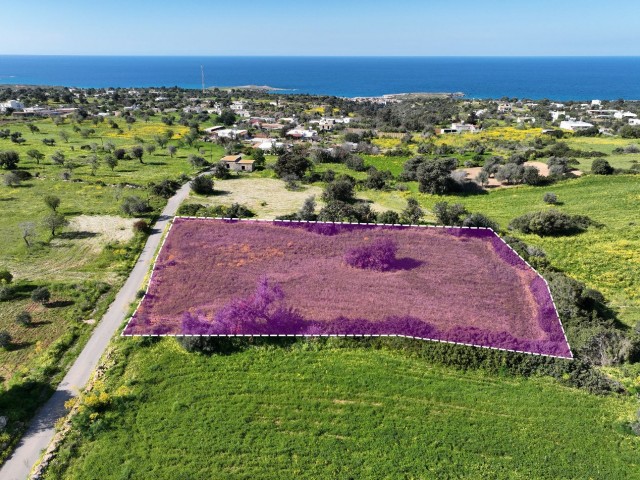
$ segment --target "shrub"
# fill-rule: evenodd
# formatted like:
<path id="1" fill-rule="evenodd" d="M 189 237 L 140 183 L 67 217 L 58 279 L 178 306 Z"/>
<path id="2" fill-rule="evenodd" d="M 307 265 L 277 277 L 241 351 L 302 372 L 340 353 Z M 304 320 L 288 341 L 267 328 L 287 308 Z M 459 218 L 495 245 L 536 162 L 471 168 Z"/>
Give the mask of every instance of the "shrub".
<path id="1" fill-rule="evenodd" d="M 0 285 L 0 301 L 8 301 L 12 299 L 14 294 L 13 288 L 9 286 L 5 285 Z"/>
<path id="2" fill-rule="evenodd" d="M 414 198 L 409 198 L 407 201 L 407 205 L 401 214 L 401 222 L 414 225 L 419 223 L 421 218 L 424 216 L 424 211 L 420 207 L 419 202 Z"/>
<path id="3" fill-rule="evenodd" d="M 196 176 L 190 183 L 191 190 L 195 193 L 203 195 L 211 195 L 214 191 L 214 183 L 211 176 L 200 175 L 202 176 Z"/>
<path id="4" fill-rule="evenodd" d="M 357 268 L 381 271 L 386 271 L 391 267 L 395 259 L 398 248 L 396 243 L 390 239 L 379 239 L 368 245 L 354 248 L 345 253 L 344 260 L 347 265 Z"/>
<path id="5" fill-rule="evenodd" d="M 462 224 L 462 217 L 468 213 L 464 205 L 456 203 L 451 205 L 447 202 L 437 202 L 433 208 L 433 212 L 436 218 L 437 224 L 448 226 L 458 226 Z"/>
<path id="6" fill-rule="evenodd" d="M 173 196 L 177 192 L 180 187 L 180 183 L 174 180 L 166 179 L 157 184 L 154 183 L 150 184 L 151 191 L 153 194 L 161 197 L 167 199 Z"/>
<path id="7" fill-rule="evenodd" d="M 548 204 L 557 204 L 558 202 L 558 198 L 556 194 L 551 192 L 546 192 L 543 197 L 543 201 Z"/>
<path id="8" fill-rule="evenodd" d="M 377 219 L 377 223 L 388 224 L 400 224 L 400 217 L 398 213 L 394 211 L 389 210 L 378 214 Z"/>
<path id="9" fill-rule="evenodd" d="M 7 270 L 0 270 L 0 285 L 6 285 L 11 283 L 13 279 L 13 275 Z"/>
<path id="10" fill-rule="evenodd" d="M 146 234 L 150 231 L 150 227 L 148 223 L 144 220 L 137 220 L 133 225 L 133 229 L 134 233 L 141 234 Z"/>
<path id="11" fill-rule="evenodd" d="M 3 181 L 6 186 L 11 187 L 16 187 L 20 185 L 21 184 L 21 180 L 19 176 L 20 175 L 17 175 L 15 171 L 10 171 L 12 172 L 9 172 L 3 176 Z"/>
<path id="12" fill-rule="evenodd" d="M 462 225 L 466 227 L 477 227 L 490 228 L 495 231 L 499 231 L 499 225 L 494 221 L 488 217 L 480 213 L 472 213 L 463 220 Z"/>
<path id="13" fill-rule="evenodd" d="M 48 303 L 51 297 L 50 292 L 46 287 L 39 287 L 32 291 L 31 296 L 31 300 L 35 302 L 43 304 L 43 305 Z"/>
<path id="14" fill-rule="evenodd" d="M 529 213 L 513 219 L 509 225 L 509 229 L 514 230 L 518 230 L 526 234 L 533 233 L 542 236 L 565 235 L 569 235 L 582 232 L 595 223 L 589 217 L 581 215 L 569 215 L 556 210 L 544 211 Z"/>
<path id="15" fill-rule="evenodd" d="M 187 216 L 196 216 L 198 212 L 206 208 L 203 204 L 184 204 L 179 207 L 177 214 Z"/>
<path id="16" fill-rule="evenodd" d="M 32 318 L 31 314 L 25 311 L 19 313 L 16 317 L 16 322 L 21 325 L 25 326 L 29 326 L 32 322 Z"/>
<path id="17" fill-rule="evenodd" d="M 14 151 L 0 151 L 0 167 L 6 169 L 11 170 L 16 168 L 19 161 L 19 154 Z"/>
<path id="18" fill-rule="evenodd" d="M 7 349 L 11 344 L 12 338 L 10 334 L 6 331 L 0 331 L 0 348 Z"/>
<path id="19" fill-rule="evenodd" d="M 243 204 L 233 203 L 232 205 L 224 210 L 224 216 L 227 218 L 247 218 L 254 217 L 256 214 Z"/>
<path id="20" fill-rule="evenodd" d="M 366 170 L 365 162 L 362 158 L 356 155 L 349 155 L 346 160 L 345 164 L 349 169 L 360 172 Z"/>
<path id="21" fill-rule="evenodd" d="M 144 200 L 137 196 L 127 196 L 124 200 L 121 206 L 122 211 L 126 214 L 132 216 L 137 216 L 142 215 L 151 211 L 151 208 L 146 200 Z"/>
<path id="22" fill-rule="evenodd" d="M 598 175 L 610 175 L 614 173 L 614 170 L 607 160 L 599 158 L 601 159 L 595 159 L 592 164 L 591 169 L 591 173 Z"/>

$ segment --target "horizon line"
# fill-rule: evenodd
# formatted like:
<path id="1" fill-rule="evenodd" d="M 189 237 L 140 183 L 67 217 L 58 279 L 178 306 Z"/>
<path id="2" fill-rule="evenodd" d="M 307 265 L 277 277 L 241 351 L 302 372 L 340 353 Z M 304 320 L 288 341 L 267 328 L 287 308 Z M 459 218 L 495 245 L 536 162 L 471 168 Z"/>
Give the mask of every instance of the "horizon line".
<path id="1" fill-rule="evenodd" d="M 267 55 L 253 54 L 136 54 L 101 53 L 97 54 L 81 53 L 60 53 L 50 54 L 28 53 L 0 53 L 0 57 L 133 57 L 152 57 L 213 58 L 640 58 L 640 54 L 632 55 L 609 55 L 587 54 L 565 55 L 448 55 L 386 55 L 364 54 L 271 54 Z"/>

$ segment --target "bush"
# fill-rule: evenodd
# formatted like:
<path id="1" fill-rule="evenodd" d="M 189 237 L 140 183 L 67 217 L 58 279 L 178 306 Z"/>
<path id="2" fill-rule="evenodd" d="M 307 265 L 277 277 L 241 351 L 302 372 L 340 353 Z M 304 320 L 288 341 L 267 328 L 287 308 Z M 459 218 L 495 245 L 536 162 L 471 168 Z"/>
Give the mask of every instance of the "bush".
<path id="1" fill-rule="evenodd" d="M 191 216 L 197 216 L 198 212 L 207 208 L 201 204 L 182 204 L 178 209 L 178 215 Z"/>
<path id="2" fill-rule="evenodd" d="M 254 217 L 256 214 L 243 204 L 234 203 L 229 207 L 224 210 L 224 217 L 229 218 L 247 218 Z"/>
<path id="3" fill-rule="evenodd" d="M 127 196 L 124 200 L 121 206 L 122 211 L 126 214 L 132 216 L 137 216 L 142 215 L 151 211 L 151 208 L 146 200 L 144 200 L 137 196 Z"/>
<path id="4" fill-rule="evenodd" d="M 551 192 L 546 192 L 543 197 L 543 201 L 548 204 L 557 204 L 558 202 L 558 198 L 556 194 Z"/>
<path id="5" fill-rule="evenodd" d="M 133 229 L 134 233 L 139 234 L 145 234 L 149 233 L 150 229 L 150 225 L 144 220 L 137 220 L 133 225 Z"/>
<path id="6" fill-rule="evenodd" d="M 542 236 L 569 235 L 582 232 L 595 223 L 589 217 L 581 215 L 569 215 L 556 210 L 550 210 L 530 213 L 514 218 L 509 225 L 509 230 L 518 230 L 526 234 L 532 233 Z"/>
<path id="7" fill-rule="evenodd" d="M 388 224 L 400 224 L 400 217 L 398 213 L 394 211 L 389 210 L 378 214 L 377 219 L 377 223 Z"/>
<path id="8" fill-rule="evenodd" d="M 469 214 L 463 204 L 458 204 L 458 203 L 450 205 L 446 202 L 437 202 L 433 208 L 433 212 L 436 218 L 437 224 L 448 226 L 458 226 L 462 224 L 462 216 Z"/>
<path id="9" fill-rule="evenodd" d="M 499 231 L 499 225 L 494 221 L 488 217 L 480 213 L 472 213 L 463 220 L 462 225 L 466 227 L 476 227 L 489 228 L 495 231 Z"/>
<path id="10" fill-rule="evenodd" d="M 214 190 L 214 183 L 211 176 L 203 175 L 194 178 L 190 183 L 191 190 L 196 194 L 207 195 L 213 194 Z"/>
<path id="11" fill-rule="evenodd" d="M 25 326 L 29 326 L 32 322 L 32 317 L 28 312 L 24 311 L 23 311 L 16 316 L 16 322 L 21 325 Z"/>
<path id="12" fill-rule="evenodd" d="M 0 168 L 11 170 L 16 168 L 19 161 L 19 154 L 14 151 L 0 151 Z"/>
<path id="13" fill-rule="evenodd" d="M 598 175 L 610 175 L 614 173 L 614 170 L 607 160 L 603 159 L 595 159 L 592 164 L 591 169 L 591 173 Z"/>
<path id="14" fill-rule="evenodd" d="M 360 172 L 366 170 L 367 168 L 363 159 L 356 155 L 349 155 L 346 160 L 345 164 L 349 169 Z"/>
<path id="15" fill-rule="evenodd" d="M 14 292 L 12 287 L 5 285 L 0 285 L 0 301 L 8 301 L 12 299 L 14 295 Z"/>
<path id="16" fill-rule="evenodd" d="M 173 196 L 177 192 L 180 187 L 180 183 L 174 180 L 166 179 L 157 184 L 150 184 L 151 191 L 153 194 L 161 197 L 167 199 Z"/>
<path id="17" fill-rule="evenodd" d="M 31 300 L 38 303 L 45 304 L 49 302 L 51 296 L 49 290 L 45 287 L 37 287 L 31 294 Z"/>
<path id="18" fill-rule="evenodd" d="M 357 268 L 374 270 L 379 271 L 385 271 L 390 269 L 395 259 L 398 248 L 396 243 L 390 239 L 379 239 L 368 245 L 354 248 L 348 251 L 344 257 L 345 263 L 350 266 Z"/>
<path id="19" fill-rule="evenodd" d="M 416 178 L 419 183 L 419 190 L 421 193 L 440 194 L 447 194 L 455 188 L 455 183 L 451 176 L 451 174 L 458 164 L 457 158 L 444 158 L 442 159 L 428 160 L 423 162 L 416 170 Z"/>
<path id="20" fill-rule="evenodd" d="M 9 284 L 11 283 L 13 279 L 13 275 L 7 270 L 0 270 L 0 285 L 4 285 Z"/>
<path id="21" fill-rule="evenodd" d="M 6 331 L 0 331 L 0 348 L 7 349 L 11 344 L 12 338 L 10 334 Z"/>

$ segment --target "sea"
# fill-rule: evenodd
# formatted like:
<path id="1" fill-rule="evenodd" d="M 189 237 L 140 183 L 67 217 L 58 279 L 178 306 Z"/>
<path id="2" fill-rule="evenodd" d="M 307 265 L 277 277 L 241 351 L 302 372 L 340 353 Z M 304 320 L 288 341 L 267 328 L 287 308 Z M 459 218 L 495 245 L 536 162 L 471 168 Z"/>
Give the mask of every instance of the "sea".
<path id="1" fill-rule="evenodd" d="M 503 98 L 570 100 L 640 100 L 640 57 L 247 57 L 147 56 L 40 56 L 0 55 L 0 84 L 62 86 L 90 88 L 125 87 L 165 87 L 202 88 L 202 72 L 206 87 L 225 87 L 254 85 L 274 87 L 274 93 L 298 93 L 347 97 L 370 97 L 402 93 L 463 93 L 466 98 Z"/>

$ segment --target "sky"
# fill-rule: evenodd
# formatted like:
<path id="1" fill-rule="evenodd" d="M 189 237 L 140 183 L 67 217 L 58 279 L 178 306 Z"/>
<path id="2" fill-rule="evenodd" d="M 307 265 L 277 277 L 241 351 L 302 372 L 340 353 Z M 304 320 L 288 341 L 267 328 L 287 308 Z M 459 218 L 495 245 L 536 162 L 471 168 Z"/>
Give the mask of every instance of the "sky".
<path id="1" fill-rule="evenodd" d="M 0 54 L 85 55 L 252 55 L 349 56 L 572 56 L 609 55 L 640 56 L 640 2 L 636 0 L 368 0 L 361 1 L 349 0 L 199 0 L 111 0 L 104 2 L 81 0 L 20 0 L 8 2 L 3 8 L 3 20 L 0 29 Z"/>

